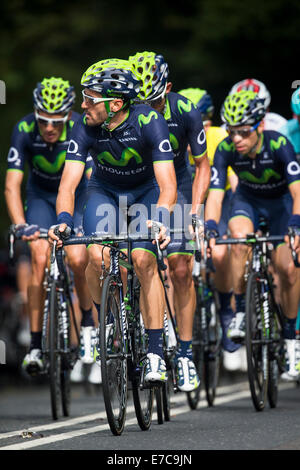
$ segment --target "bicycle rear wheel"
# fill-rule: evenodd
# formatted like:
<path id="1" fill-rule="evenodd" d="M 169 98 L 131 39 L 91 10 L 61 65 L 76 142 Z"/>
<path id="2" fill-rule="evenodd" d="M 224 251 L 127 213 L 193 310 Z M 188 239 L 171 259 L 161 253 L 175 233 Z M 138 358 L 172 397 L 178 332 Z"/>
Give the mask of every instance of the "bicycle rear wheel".
<path id="1" fill-rule="evenodd" d="M 123 298 L 121 288 L 121 281 L 113 275 L 108 275 L 104 282 L 102 293 L 100 315 L 100 352 L 102 379 L 102 384 L 105 407 L 108 421 L 111 430 L 114 435 L 120 435 L 123 431 L 126 417 L 127 397 L 128 382 L 127 381 L 127 351 L 128 333 L 125 309 L 123 305 Z"/>
<path id="2" fill-rule="evenodd" d="M 247 355 L 248 377 L 252 400 L 254 407 L 258 412 L 264 409 L 267 397 L 269 377 L 269 349 L 268 345 L 264 340 L 263 325 L 261 315 L 263 308 L 261 296 L 261 274 L 253 272 L 249 275 L 247 284 L 246 295 L 246 345 Z"/>
<path id="3" fill-rule="evenodd" d="M 154 388 L 155 392 L 156 403 L 157 419 L 157 423 L 159 424 L 163 424 L 164 420 L 163 409 L 162 390 L 162 387 L 160 386 Z"/>
<path id="4" fill-rule="evenodd" d="M 170 396 L 172 384 L 172 379 L 169 377 L 167 382 L 163 384 L 162 389 L 162 396 L 163 408 L 164 420 L 166 421 L 170 421 L 171 417 L 170 412 L 171 405 L 170 407 Z"/>
<path id="5" fill-rule="evenodd" d="M 54 420 L 58 419 L 60 404 L 60 391 L 61 369 L 61 358 L 59 352 L 60 347 L 59 340 L 59 325 L 58 316 L 59 316 L 57 283 L 54 280 L 51 285 L 49 301 L 49 328 L 48 332 L 49 336 L 49 372 L 50 388 L 51 404 L 52 416 Z"/>

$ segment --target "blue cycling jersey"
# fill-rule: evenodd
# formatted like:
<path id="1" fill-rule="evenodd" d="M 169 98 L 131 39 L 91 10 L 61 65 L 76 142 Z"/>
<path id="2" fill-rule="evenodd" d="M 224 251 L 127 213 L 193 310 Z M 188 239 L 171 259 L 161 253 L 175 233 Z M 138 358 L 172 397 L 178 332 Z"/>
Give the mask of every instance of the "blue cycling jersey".
<path id="1" fill-rule="evenodd" d="M 189 168 L 187 160 L 187 145 L 190 144 L 192 155 L 199 158 L 205 155 L 206 151 L 206 135 L 204 130 L 200 111 L 191 101 L 179 94 L 171 92 L 167 94 L 164 116 L 169 128 L 170 140 L 174 154 L 174 163 L 176 174 L 184 168 Z"/>
<path id="2" fill-rule="evenodd" d="M 254 196 L 261 196 L 265 198 L 279 197 L 288 191 L 288 185 L 300 181 L 300 166 L 297 161 L 293 147 L 287 138 L 281 134 L 275 131 L 262 131 L 260 146 L 254 159 L 240 154 L 236 150 L 234 144 L 229 137 L 225 138 L 218 146 L 215 155 L 210 188 L 211 190 L 220 189 L 224 190 L 226 184 L 227 168 L 230 165 L 239 178 L 239 190 Z"/>
<path id="3" fill-rule="evenodd" d="M 85 162 L 89 152 L 94 161 L 93 180 L 97 180 L 101 183 L 106 182 L 122 189 L 126 188 L 130 189 L 138 186 L 154 178 L 153 164 L 166 161 L 173 161 L 173 154 L 169 138 L 168 127 L 163 117 L 147 105 L 133 105 L 128 108 L 125 120 L 111 131 L 100 126 L 87 126 L 84 116 L 76 122 L 73 128 L 67 154 L 66 161 Z"/>
<path id="4" fill-rule="evenodd" d="M 24 172 L 26 160 L 28 162 L 30 170 L 27 184 L 27 188 L 34 187 L 54 193 L 57 193 L 64 165 L 66 154 L 73 125 L 81 117 L 78 113 L 72 112 L 71 119 L 65 123 L 62 134 L 57 142 L 53 144 L 47 144 L 40 134 L 37 122 L 33 112 L 22 118 L 15 126 L 12 134 L 11 143 L 7 159 L 9 172 L 12 170 Z M 86 178 L 83 177 L 80 184 L 81 188 L 86 185 Z M 87 163 L 86 169 L 90 168 L 90 163 Z"/>

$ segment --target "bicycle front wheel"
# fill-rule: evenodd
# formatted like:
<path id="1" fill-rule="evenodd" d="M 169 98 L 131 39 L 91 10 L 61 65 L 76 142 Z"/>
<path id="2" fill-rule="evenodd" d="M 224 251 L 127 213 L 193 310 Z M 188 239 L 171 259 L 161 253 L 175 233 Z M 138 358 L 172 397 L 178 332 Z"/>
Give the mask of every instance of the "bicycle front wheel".
<path id="1" fill-rule="evenodd" d="M 49 301 L 49 327 L 48 331 L 49 337 L 49 372 L 50 388 L 51 404 L 52 416 L 54 420 L 58 419 L 60 403 L 60 390 L 61 368 L 61 360 L 59 352 L 60 347 L 59 342 L 59 329 L 58 316 L 59 316 L 57 283 L 54 280 L 51 285 Z"/>
<path id="2" fill-rule="evenodd" d="M 254 406 L 257 411 L 261 411 L 264 409 L 267 397 L 269 374 L 269 349 L 264 337 L 263 326 L 263 320 L 261 314 L 263 311 L 263 301 L 261 295 L 261 274 L 253 272 L 249 275 L 247 284 L 246 295 L 246 345 L 247 355 L 248 377 L 252 400 Z"/>
<path id="3" fill-rule="evenodd" d="M 100 315 L 100 352 L 102 379 L 102 384 L 104 400 L 107 417 L 111 431 L 115 435 L 120 435 L 123 431 L 126 417 L 127 397 L 127 391 L 128 387 L 127 378 L 127 352 L 128 332 L 125 308 L 122 308 L 123 298 L 121 288 L 121 283 L 117 277 L 109 274 L 104 282 L 102 293 Z"/>
<path id="4" fill-rule="evenodd" d="M 213 406 L 216 394 L 216 392 L 219 380 L 221 357 L 221 331 L 220 318 L 217 312 L 217 303 L 213 300 L 209 306 L 210 311 L 208 317 L 209 321 L 208 328 L 208 346 L 204 354 L 204 378 L 207 402 L 209 406 Z"/>

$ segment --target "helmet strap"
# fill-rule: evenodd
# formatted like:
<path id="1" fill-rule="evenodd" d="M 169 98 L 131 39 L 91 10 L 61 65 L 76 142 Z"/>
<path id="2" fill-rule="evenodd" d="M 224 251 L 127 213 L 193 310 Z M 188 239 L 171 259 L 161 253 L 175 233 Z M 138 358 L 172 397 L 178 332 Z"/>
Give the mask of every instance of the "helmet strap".
<path id="1" fill-rule="evenodd" d="M 125 102 L 121 108 L 116 112 L 111 111 L 108 100 L 105 103 L 104 101 L 105 108 L 108 115 L 107 119 L 105 120 L 101 126 L 105 129 L 108 130 L 108 128 L 109 124 L 114 116 L 122 110 L 123 110 L 127 103 Z"/>

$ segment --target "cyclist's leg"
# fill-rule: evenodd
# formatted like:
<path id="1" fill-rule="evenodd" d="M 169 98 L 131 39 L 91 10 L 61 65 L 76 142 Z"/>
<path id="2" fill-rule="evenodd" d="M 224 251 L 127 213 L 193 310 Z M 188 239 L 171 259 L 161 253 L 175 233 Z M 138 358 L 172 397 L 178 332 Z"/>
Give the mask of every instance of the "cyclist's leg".
<path id="1" fill-rule="evenodd" d="M 215 286 L 218 292 L 220 303 L 220 317 L 222 329 L 222 345 L 225 352 L 231 353 L 240 348 L 239 344 L 233 342 L 227 335 L 228 328 L 234 315 L 233 310 L 231 305 L 233 289 L 233 283 L 230 262 L 230 253 L 228 245 L 215 245 L 215 246 L 212 252 L 212 260 L 216 271 L 212 274 Z M 227 190 L 223 201 L 221 218 L 218 227 L 219 235 L 224 238 L 226 238 L 232 195 L 231 190 Z M 231 361 L 229 368 L 235 369 L 235 359 L 236 355 L 224 354 L 224 359 L 227 358 L 227 363 Z"/>
<path id="2" fill-rule="evenodd" d="M 230 263 L 231 269 L 236 312 L 234 317 L 228 329 L 228 338 L 239 341 L 245 337 L 245 282 L 244 278 L 245 266 L 249 250 L 245 245 L 232 245 L 230 252 Z M 256 223 L 258 216 L 255 209 L 251 203 L 240 195 L 234 193 L 231 214 L 228 225 L 231 237 L 236 238 L 245 237 L 247 233 L 252 233 L 255 229 Z"/>
<path id="3" fill-rule="evenodd" d="M 28 286 L 28 307 L 30 314 L 30 319 L 31 341 L 29 349 L 29 353 L 25 356 L 23 363 L 23 367 L 29 371 L 31 364 L 36 364 L 38 369 L 42 370 L 41 351 L 42 323 L 42 319 L 44 299 L 44 291 L 43 284 L 45 269 L 47 263 L 49 251 L 49 245 L 47 240 L 37 240 L 30 243 L 31 261 L 32 271 Z M 31 191 L 27 201 L 26 218 L 26 222 L 30 224 L 37 224 L 41 231 L 47 232 L 50 226 L 55 223 L 56 219 L 55 208 L 55 202 L 52 196 L 44 193 Z"/>
<path id="4" fill-rule="evenodd" d="M 93 347 L 96 334 L 92 308 L 92 300 L 86 279 L 85 272 L 88 261 L 88 257 L 86 247 L 82 245 L 67 246 L 66 249 L 68 263 L 74 275 L 74 283 L 78 299 L 80 314 L 80 334 L 80 338 L 81 348 L 80 352 L 83 362 L 88 363 L 93 363 Z M 82 218 L 84 203 L 85 205 L 86 195 L 84 191 L 78 192 L 77 190 L 75 198 L 74 222 L 75 232 L 78 235 L 82 234 L 83 230 L 82 225 Z"/>
<path id="5" fill-rule="evenodd" d="M 294 380 L 299 377 L 300 367 L 300 340 L 296 339 L 296 322 L 300 297 L 300 270 L 295 267 L 292 258 L 290 249 L 286 244 L 282 243 L 276 246 L 276 250 L 274 258 L 274 265 L 279 278 L 280 290 L 280 301 L 285 318 L 284 334 L 287 357 L 287 369 L 282 378 L 288 380 Z M 277 200 L 270 210 L 270 234 L 274 234 L 285 235 L 287 228 L 288 219 L 292 211 L 292 202 L 290 197 L 287 195 Z M 276 207 L 276 214 L 271 209 Z M 280 213 L 280 218 L 276 215 Z"/>

